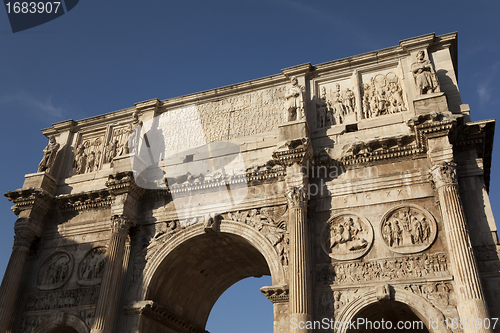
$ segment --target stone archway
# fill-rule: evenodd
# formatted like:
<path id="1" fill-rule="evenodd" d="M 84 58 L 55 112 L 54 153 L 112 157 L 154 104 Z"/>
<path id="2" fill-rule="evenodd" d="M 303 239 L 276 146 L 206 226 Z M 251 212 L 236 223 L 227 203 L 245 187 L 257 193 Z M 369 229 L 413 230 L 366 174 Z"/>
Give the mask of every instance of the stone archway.
<path id="1" fill-rule="evenodd" d="M 423 298 L 405 290 L 397 288 L 393 288 L 388 285 L 382 285 L 375 288 L 371 291 L 364 293 L 344 307 L 336 319 L 337 322 L 344 323 L 356 322 L 357 318 L 364 318 L 375 321 L 385 317 L 395 321 L 422 321 L 425 327 L 423 329 L 409 330 L 413 332 L 424 333 L 447 333 L 451 332 L 447 327 L 443 313 Z M 368 330 L 356 330 L 350 329 L 349 325 L 340 325 L 334 329 L 336 333 L 370 332 Z M 429 327 L 429 320 L 436 321 L 437 325 L 434 327 Z M 381 329 L 375 329 L 371 331 L 378 331 Z M 394 326 L 392 330 L 396 329 Z"/>
<path id="2" fill-rule="evenodd" d="M 75 316 L 64 312 L 59 312 L 53 314 L 47 319 L 37 328 L 32 333 L 89 333 L 90 331 L 86 325 L 82 320 Z"/>
<path id="3" fill-rule="evenodd" d="M 261 233 L 254 228 L 238 222 L 222 220 L 217 231 L 206 232 L 202 224 L 191 226 L 178 233 L 153 256 L 144 273 L 143 298 L 150 304 L 141 321 L 141 332 L 154 328 L 166 332 L 183 331 L 176 326 L 190 327 L 190 329 L 203 331 L 212 307 L 220 296 L 235 283 L 245 278 L 254 276 L 271 275 L 274 286 L 285 284 L 284 270 L 273 244 Z M 159 320 L 157 316 L 160 311 L 165 317 Z M 157 327 L 161 320 L 161 327 Z"/>

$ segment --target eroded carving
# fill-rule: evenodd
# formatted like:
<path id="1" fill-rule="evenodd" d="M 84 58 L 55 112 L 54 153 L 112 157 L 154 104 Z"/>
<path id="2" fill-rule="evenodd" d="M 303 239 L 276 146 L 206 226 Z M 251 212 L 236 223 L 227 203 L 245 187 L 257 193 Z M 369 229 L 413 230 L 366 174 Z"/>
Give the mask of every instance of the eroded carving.
<path id="1" fill-rule="evenodd" d="M 40 267 L 37 274 L 37 285 L 39 289 L 44 290 L 49 290 L 58 288 L 62 286 L 69 278 L 71 274 L 73 266 L 73 258 L 69 253 L 61 251 L 53 254 L 46 259 L 44 261 Z"/>
<path id="2" fill-rule="evenodd" d="M 101 137 L 96 138 L 83 140 L 82 139 L 83 143 L 77 146 L 75 153 L 75 158 L 73 164 L 73 174 L 75 175 L 92 172 L 96 171 L 100 169 L 101 165 L 103 146 L 103 141 Z"/>
<path id="3" fill-rule="evenodd" d="M 448 282 L 432 282 L 425 284 L 412 284 L 404 286 L 404 289 L 427 299 L 435 306 L 439 308 L 443 308 L 447 307 L 450 303 L 451 295 L 453 288 L 452 283 Z"/>
<path id="4" fill-rule="evenodd" d="M 456 164 L 453 162 L 443 162 L 438 164 L 431 168 L 431 173 L 435 184 L 437 188 L 444 186 L 454 186 L 458 185 L 456 170 Z"/>
<path id="5" fill-rule="evenodd" d="M 373 241 L 373 230 L 371 224 L 365 219 L 353 214 L 341 214 L 330 218 L 323 229 L 321 235 L 321 244 L 324 251 L 331 257 L 335 259 L 342 260 L 356 259 L 367 253 Z"/>
<path id="6" fill-rule="evenodd" d="M 287 89 L 285 96 L 286 101 L 285 104 L 285 108 L 287 112 L 287 120 L 292 121 L 299 120 L 304 118 L 304 100 L 303 95 L 305 88 L 299 85 L 298 80 L 295 76 L 290 79 L 291 85 Z"/>
<path id="7" fill-rule="evenodd" d="M 401 112 L 407 110 L 403 99 L 402 90 L 399 80 L 396 74 L 391 72 L 385 75 L 379 74 L 371 78 L 370 83 L 363 84 L 362 103 L 363 119 L 372 118 L 383 115 Z"/>
<path id="8" fill-rule="evenodd" d="M 266 236 L 275 248 L 280 258 L 282 265 L 287 266 L 289 261 L 289 238 L 287 230 L 287 224 L 288 214 L 287 207 L 285 205 L 281 206 L 266 207 L 259 209 L 253 209 L 245 211 L 230 212 L 222 215 L 223 220 L 229 220 L 246 224 L 253 227 Z"/>
<path id="9" fill-rule="evenodd" d="M 378 260 L 374 260 L 366 262 L 355 262 L 341 263 L 334 265 L 325 265 L 318 270 L 317 278 L 318 283 L 323 284 L 344 284 L 377 281 L 389 281 L 393 279 L 400 279 L 419 278 L 436 276 L 441 277 L 450 275 L 448 268 L 448 261 L 445 253 L 438 253 L 434 254 L 422 254 L 397 258 Z"/>
<path id="10" fill-rule="evenodd" d="M 59 309 L 70 308 L 89 305 L 96 304 L 98 299 L 100 287 L 98 285 L 93 287 L 75 289 L 59 291 L 49 291 L 38 293 L 33 293 L 28 295 L 28 299 L 25 307 L 26 311 L 38 311 Z"/>
<path id="11" fill-rule="evenodd" d="M 56 141 L 55 137 L 53 136 L 51 137 L 50 137 L 48 145 L 43 149 L 43 157 L 38 167 L 38 172 L 49 172 L 53 165 L 55 160 L 56 154 L 60 146 Z"/>
<path id="12" fill-rule="evenodd" d="M 440 88 L 436 73 L 432 64 L 430 61 L 425 59 L 425 52 L 422 50 L 416 54 L 417 61 L 411 64 L 411 71 L 414 77 L 417 94 L 420 95 L 440 92 Z"/>
<path id="13" fill-rule="evenodd" d="M 437 226 L 435 220 L 429 212 L 415 206 L 405 206 L 392 209 L 384 215 L 381 224 L 381 230 L 382 237 L 386 245 L 392 250 L 399 253 L 413 253 L 422 251 L 426 249 L 432 244 L 436 237 L 437 231 Z"/>
<path id="14" fill-rule="evenodd" d="M 104 269 L 106 262 L 106 247 L 97 247 L 92 249 L 88 252 L 80 263 L 78 269 L 78 283 L 81 285 L 94 285 L 100 283 L 104 273 Z"/>

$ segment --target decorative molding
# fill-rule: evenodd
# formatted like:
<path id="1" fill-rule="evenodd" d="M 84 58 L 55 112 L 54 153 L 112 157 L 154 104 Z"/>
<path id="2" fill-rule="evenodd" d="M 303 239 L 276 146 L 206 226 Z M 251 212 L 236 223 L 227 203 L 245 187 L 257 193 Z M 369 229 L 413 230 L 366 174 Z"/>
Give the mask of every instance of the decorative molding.
<path id="1" fill-rule="evenodd" d="M 56 197 L 58 211 L 65 212 L 76 211 L 80 211 L 105 208 L 110 207 L 114 200 L 110 193 L 108 189 L 103 189 L 99 190 L 64 195 L 60 195 Z"/>
<path id="2" fill-rule="evenodd" d="M 143 316 L 153 320 L 165 326 L 178 332 L 185 333 L 209 333 L 209 332 L 194 324 L 186 321 L 182 319 L 171 313 L 169 310 L 155 302 L 150 302 L 152 303 L 147 303 L 144 307 L 140 309 L 140 312 Z"/>
<path id="3" fill-rule="evenodd" d="M 289 299 L 289 288 L 286 284 L 282 286 L 265 286 L 261 288 L 260 289 L 260 290 L 264 296 L 270 300 L 273 304 L 276 303 L 288 303 Z"/>
<path id="4" fill-rule="evenodd" d="M 453 162 L 442 162 L 432 167 L 430 170 L 434 184 L 438 189 L 444 186 L 458 186 L 458 180 L 456 172 L 456 167 L 457 165 Z"/>

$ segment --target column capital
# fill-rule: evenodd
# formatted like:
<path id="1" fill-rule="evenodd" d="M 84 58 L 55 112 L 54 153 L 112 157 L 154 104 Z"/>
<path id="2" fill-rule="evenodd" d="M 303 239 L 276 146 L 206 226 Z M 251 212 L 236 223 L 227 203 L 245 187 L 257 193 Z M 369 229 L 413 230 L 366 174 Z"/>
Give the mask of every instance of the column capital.
<path id="1" fill-rule="evenodd" d="M 112 218 L 111 225 L 111 229 L 113 234 L 123 235 L 127 235 L 131 227 L 135 226 L 136 225 L 135 221 L 131 220 L 127 216 L 123 215 L 114 215 Z"/>
<path id="2" fill-rule="evenodd" d="M 14 245 L 14 247 L 19 247 L 29 249 L 36 236 L 35 232 L 29 229 L 25 228 L 21 229 L 19 229 L 15 230 Z"/>
<path id="3" fill-rule="evenodd" d="M 286 191 L 286 197 L 288 202 L 289 208 L 300 208 L 304 209 L 307 207 L 308 195 L 307 191 L 305 186 L 291 186 L 293 187 L 288 187 Z"/>
<path id="4" fill-rule="evenodd" d="M 447 162 L 442 162 L 435 165 L 429 170 L 432 176 L 433 181 L 438 189 L 443 186 L 458 186 L 458 181 L 456 171 L 456 164 L 452 161 Z"/>

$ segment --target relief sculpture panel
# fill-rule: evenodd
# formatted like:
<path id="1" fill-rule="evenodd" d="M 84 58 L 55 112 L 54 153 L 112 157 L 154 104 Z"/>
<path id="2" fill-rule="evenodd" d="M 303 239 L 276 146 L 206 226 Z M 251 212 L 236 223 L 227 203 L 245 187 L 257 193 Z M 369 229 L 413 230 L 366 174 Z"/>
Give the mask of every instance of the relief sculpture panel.
<path id="1" fill-rule="evenodd" d="M 99 284 L 101 280 L 104 273 L 104 269 L 106 262 L 106 247 L 97 247 L 92 249 L 88 252 L 80 263 L 78 269 L 78 283 L 81 285 L 92 285 Z"/>
<path id="2" fill-rule="evenodd" d="M 324 251 L 332 258 L 339 260 L 347 260 L 359 258 L 368 252 L 373 242 L 373 230 L 371 224 L 366 219 L 352 213 L 336 215 L 328 220 L 321 233 L 321 244 Z"/>
<path id="3" fill-rule="evenodd" d="M 100 169 L 102 165 L 104 144 L 104 132 L 103 134 L 95 135 L 87 137 L 85 135 L 80 138 L 80 143 L 75 146 L 75 155 L 72 168 L 72 175 L 77 175 L 96 171 Z"/>
<path id="4" fill-rule="evenodd" d="M 399 253 L 413 253 L 420 252 L 430 247 L 436 238 L 437 230 L 437 225 L 432 215 L 422 208 L 412 205 L 406 205 L 396 207 L 387 212 L 382 219 L 380 231 L 385 245 L 389 247 L 392 251 Z"/>
<path id="5" fill-rule="evenodd" d="M 62 286 L 69 278 L 72 272 L 73 266 L 73 258 L 69 253 L 64 251 L 60 251 L 53 254 L 44 260 L 38 271 L 36 280 L 38 288 L 41 290 L 49 290 L 56 289 Z"/>

